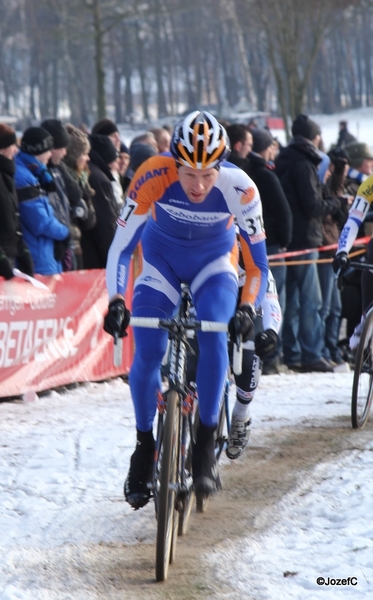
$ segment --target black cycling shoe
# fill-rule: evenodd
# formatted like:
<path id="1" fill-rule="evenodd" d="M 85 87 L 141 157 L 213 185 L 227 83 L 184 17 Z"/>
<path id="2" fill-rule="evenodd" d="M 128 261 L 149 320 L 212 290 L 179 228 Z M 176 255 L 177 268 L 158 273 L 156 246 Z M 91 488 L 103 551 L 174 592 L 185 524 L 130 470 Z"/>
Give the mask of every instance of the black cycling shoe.
<path id="1" fill-rule="evenodd" d="M 154 460 L 155 441 L 151 430 L 147 432 L 141 432 L 137 429 L 137 444 L 134 452 L 131 457 L 129 470 L 124 485 L 124 493 L 126 501 L 136 510 L 146 505 L 149 501 L 151 494 L 148 484 L 151 480 Z"/>
<path id="2" fill-rule="evenodd" d="M 215 427 L 206 427 L 200 422 L 197 432 L 196 438 L 196 442 L 193 448 L 192 462 L 193 480 L 193 484 L 195 493 L 200 495 L 209 496 L 221 488 L 220 480 L 217 467 L 214 444 L 214 437 Z"/>

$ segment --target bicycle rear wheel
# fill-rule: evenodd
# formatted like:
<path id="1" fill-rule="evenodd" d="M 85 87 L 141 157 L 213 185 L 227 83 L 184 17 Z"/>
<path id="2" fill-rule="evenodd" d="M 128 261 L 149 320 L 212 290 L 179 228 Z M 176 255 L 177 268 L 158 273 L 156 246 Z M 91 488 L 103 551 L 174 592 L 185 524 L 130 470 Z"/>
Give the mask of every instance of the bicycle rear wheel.
<path id="1" fill-rule="evenodd" d="M 216 433 L 215 447 L 216 459 L 219 460 L 222 452 L 226 447 L 228 442 L 229 432 L 230 427 L 229 412 L 229 395 L 230 383 L 228 379 L 227 380 L 224 387 L 224 392 L 220 407 L 218 425 Z"/>
<path id="2" fill-rule="evenodd" d="M 373 310 L 370 310 L 367 315 L 361 335 L 355 362 L 352 395 L 351 412 L 352 428 L 363 428 L 368 419 L 373 397 Z"/>
<path id="3" fill-rule="evenodd" d="M 156 581 L 165 581 L 167 578 L 169 563 L 173 560 L 176 545 L 178 517 L 175 504 L 177 490 L 178 464 L 178 446 L 180 425 L 179 396 L 176 391 L 171 391 L 167 396 L 167 407 L 163 435 L 163 442 L 162 461 L 160 469 L 160 481 L 158 497 L 158 517 L 156 551 Z"/>

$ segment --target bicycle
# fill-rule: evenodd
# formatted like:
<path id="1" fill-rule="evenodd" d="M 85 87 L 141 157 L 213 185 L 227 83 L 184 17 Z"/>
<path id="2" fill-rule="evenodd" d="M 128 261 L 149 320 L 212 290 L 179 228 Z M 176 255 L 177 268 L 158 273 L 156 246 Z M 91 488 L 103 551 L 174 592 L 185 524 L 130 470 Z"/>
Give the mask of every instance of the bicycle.
<path id="1" fill-rule="evenodd" d="M 179 312 L 174 318 L 163 318 L 131 317 L 130 324 L 137 327 L 160 328 L 168 331 L 169 341 L 169 363 L 167 371 L 167 390 L 158 396 L 158 413 L 156 443 L 152 481 L 149 485 L 154 500 L 157 523 L 156 556 L 156 580 L 160 582 L 167 579 L 169 565 L 175 560 L 177 535 L 184 535 L 187 531 L 193 500 L 193 484 L 191 468 L 192 445 L 195 440 L 195 427 L 194 418 L 197 402 L 196 390 L 188 386 L 186 379 L 187 353 L 192 350 L 188 339 L 192 332 L 201 331 L 219 332 L 227 330 L 227 323 L 196 320 L 191 313 L 192 303 L 188 288 L 183 286 Z M 221 418 L 222 428 L 228 413 L 228 400 L 221 405 L 225 415 Z M 204 508 L 205 499 L 197 495 L 196 502 L 198 507 Z M 221 432 L 216 443 L 221 445 L 223 438 Z"/>
<path id="2" fill-rule="evenodd" d="M 352 427 L 356 429 L 361 429 L 365 426 L 368 419 L 373 398 L 373 302 L 367 311 L 359 342 L 356 353 L 352 391 L 351 406 L 351 415 Z M 351 262 L 349 266 L 359 269 L 373 269 L 373 265 L 357 262 Z"/>

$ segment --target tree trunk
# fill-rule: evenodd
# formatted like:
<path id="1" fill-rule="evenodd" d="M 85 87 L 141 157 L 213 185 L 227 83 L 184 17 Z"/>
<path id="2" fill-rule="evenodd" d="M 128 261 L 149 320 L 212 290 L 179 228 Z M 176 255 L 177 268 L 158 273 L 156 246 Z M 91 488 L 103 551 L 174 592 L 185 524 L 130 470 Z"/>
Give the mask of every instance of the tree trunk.
<path id="1" fill-rule="evenodd" d="M 102 28 L 101 17 L 101 0 L 94 0 L 93 5 L 94 42 L 95 50 L 95 66 L 96 74 L 97 96 L 97 120 L 100 120 L 106 117 L 105 81 L 105 73 L 103 65 L 103 40 L 104 36 Z"/>
<path id="2" fill-rule="evenodd" d="M 141 86 L 141 91 L 143 112 L 144 120 L 149 121 L 148 94 L 146 87 L 146 77 L 144 57 L 144 53 L 143 42 L 141 38 L 139 26 L 136 26 L 136 36 L 138 55 L 138 61 L 139 71 Z"/>

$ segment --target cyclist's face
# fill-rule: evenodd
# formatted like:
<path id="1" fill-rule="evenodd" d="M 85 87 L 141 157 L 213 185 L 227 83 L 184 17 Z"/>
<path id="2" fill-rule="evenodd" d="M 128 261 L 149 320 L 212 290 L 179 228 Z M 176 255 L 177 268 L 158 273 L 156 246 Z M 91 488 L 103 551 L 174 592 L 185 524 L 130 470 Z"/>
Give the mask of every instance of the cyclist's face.
<path id="1" fill-rule="evenodd" d="M 200 170 L 193 169 L 185 166 L 180 166 L 178 170 L 180 184 L 189 199 L 192 203 L 199 203 L 203 202 L 215 184 L 219 174 L 217 170 L 213 168 Z"/>

